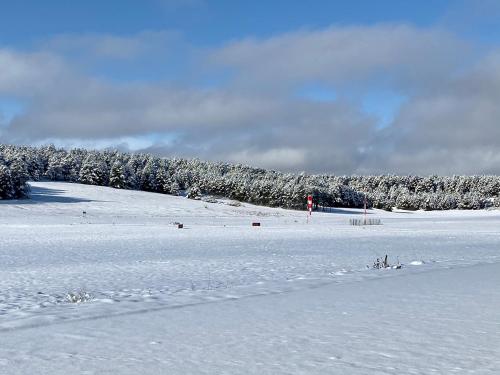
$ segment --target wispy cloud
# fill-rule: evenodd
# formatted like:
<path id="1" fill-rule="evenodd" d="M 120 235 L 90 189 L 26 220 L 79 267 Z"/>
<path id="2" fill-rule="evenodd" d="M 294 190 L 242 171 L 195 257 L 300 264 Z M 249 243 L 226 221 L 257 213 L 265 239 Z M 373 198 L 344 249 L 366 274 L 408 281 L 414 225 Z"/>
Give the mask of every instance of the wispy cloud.
<path id="1" fill-rule="evenodd" d="M 168 52 L 173 54 L 175 45 L 181 38 L 181 34 L 174 31 L 157 31 L 149 30 L 130 35 L 119 35 L 94 33 L 80 34 L 61 34 L 53 37 L 40 43 L 41 49 L 73 57 L 84 58 L 85 60 L 98 59 L 128 60 L 140 57 L 146 55 L 157 55 L 162 52 L 164 53 Z"/>

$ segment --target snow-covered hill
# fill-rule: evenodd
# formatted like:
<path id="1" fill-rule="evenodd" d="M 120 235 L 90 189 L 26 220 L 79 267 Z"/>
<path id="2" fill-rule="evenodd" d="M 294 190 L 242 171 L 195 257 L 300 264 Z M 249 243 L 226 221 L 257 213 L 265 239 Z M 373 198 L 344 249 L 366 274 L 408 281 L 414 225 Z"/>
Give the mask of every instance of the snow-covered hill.
<path id="1" fill-rule="evenodd" d="M 495 349 L 485 347 L 499 338 L 499 319 L 488 315 L 489 324 L 475 326 L 465 314 L 475 311 L 463 298 L 475 299 L 467 288 L 454 291 L 439 282 L 457 284 L 463 273 L 476 285 L 484 269 L 490 278 L 485 283 L 486 293 L 493 293 L 500 259 L 500 211 L 396 212 L 369 210 L 368 217 L 381 219 L 383 225 L 359 227 L 349 225 L 349 219 L 362 217 L 362 209 L 337 209 L 327 213 L 314 213 L 308 224 L 306 213 L 244 204 L 237 206 L 226 200 L 213 203 L 151 193 L 55 182 L 32 182 L 32 200 L 0 201 L 0 373 L 33 373 L 35 365 L 39 374 L 86 370 L 92 373 L 136 373 L 141 369 L 150 369 L 144 373 L 188 372 L 197 373 L 331 373 L 332 365 L 346 373 L 427 373 L 431 370 L 425 358 L 419 358 L 411 337 L 395 338 L 382 334 L 381 338 L 389 346 L 377 355 L 371 348 L 384 346 L 377 336 L 359 336 L 358 332 L 369 332 L 375 322 L 400 327 L 413 323 L 427 333 L 416 338 L 423 346 L 435 344 L 438 336 L 452 340 L 463 340 L 469 337 L 446 336 L 464 322 L 470 323 L 470 335 L 483 333 L 485 341 L 474 342 L 485 349 L 461 369 L 466 373 L 474 369 L 499 370 L 498 341 Z M 220 351 L 229 350 L 217 335 L 238 341 L 217 316 L 228 302 L 230 315 L 223 318 L 240 322 L 237 335 L 246 337 L 248 350 L 262 366 L 245 367 L 252 356 L 246 353 L 239 363 L 237 351 L 232 362 L 212 348 L 208 359 L 199 345 L 219 344 Z M 177 332 L 184 316 L 183 310 L 189 315 L 185 340 L 193 342 L 167 363 L 160 361 L 174 344 L 165 327 Z M 252 317 L 246 316 L 241 307 L 253 305 L 258 323 L 269 318 L 269 325 L 260 325 L 262 330 L 277 328 L 275 334 L 260 332 L 262 340 L 277 340 L 274 346 L 252 337 Z M 420 296 L 431 310 L 421 313 L 429 317 L 436 308 L 450 310 L 450 321 L 440 313 L 439 332 L 427 332 L 430 322 L 419 314 Z M 112 363 L 118 345 L 123 345 L 128 358 L 136 354 L 136 361 L 128 367 L 118 361 L 114 364 L 99 362 L 100 355 Z M 437 373 L 452 373 L 452 361 L 461 353 L 448 353 L 443 346 L 435 349 L 445 357 Z M 343 344 L 351 338 L 358 353 L 350 353 L 346 362 L 346 350 L 336 348 L 330 357 L 321 357 L 325 347 Z M 377 270 L 366 267 L 387 254 L 391 263 L 401 262 L 404 268 Z M 84 294 L 90 300 L 79 304 L 68 302 L 68 293 Z M 323 301 L 324 297 L 343 300 L 345 312 Z M 278 364 L 286 358 L 285 342 L 293 342 L 292 362 Z M 94 343 L 102 339 L 110 345 L 108 349 L 94 349 Z M 194 326 L 194 322 L 216 326 L 221 325 L 221 331 Z M 66 367 L 59 372 L 49 364 L 49 358 Z M 149 342 L 156 328 L 164 334 Z M 484 306 L 483 315 L 500 305 Z M 380 294 L 379 303 L 369 296 L 375 291 Z M 198 329 L 207 334 L 198 344 Z M 404 301 L 410 312 L 394 305 Z M 317 319 L 324 319 L 324 338 Z M 499 303 L 497 294 L 489 296 L 492 303 Z M 453 304 L 466 306 L 455 313 Z M 175 227 L 176 221 L 184 224 L 183 230 Z M 251 222 L 261 222 L 261 227 L 252 227 Z M 347 321 L 344 312 L 355 319 Z M 268 354 L 261 358 L 262 347 Z M 341 337 L 334 334 L 341 329 Z"/>

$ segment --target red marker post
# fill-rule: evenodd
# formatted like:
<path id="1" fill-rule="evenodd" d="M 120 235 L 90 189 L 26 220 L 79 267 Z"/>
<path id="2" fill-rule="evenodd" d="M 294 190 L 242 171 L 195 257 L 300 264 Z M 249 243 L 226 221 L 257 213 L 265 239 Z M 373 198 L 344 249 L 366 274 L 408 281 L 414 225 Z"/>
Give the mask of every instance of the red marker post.
<path id="1" fill-rule="evenodd" d="M 307 200 L 307 205 L 308 211 L 307 222 L 309 222 L 309 218 L 312 214 L 313 203 L 313 199 L 312 195 L 308 195 Z"/>

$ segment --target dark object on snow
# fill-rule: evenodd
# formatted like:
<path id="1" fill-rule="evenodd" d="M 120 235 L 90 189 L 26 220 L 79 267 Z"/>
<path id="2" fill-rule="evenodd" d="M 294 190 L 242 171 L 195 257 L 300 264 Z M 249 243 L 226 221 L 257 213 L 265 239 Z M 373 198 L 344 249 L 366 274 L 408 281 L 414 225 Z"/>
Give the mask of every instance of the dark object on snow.
<path id="1" fill-rule="evenodd" d="M 82 214 L 84 217 L 85 217 L 87 213 L 85 212 L 87 211 L 83 211 Z"/>
<path id="2" fill-rule="evenodd" d="M 400 264 L 399 259 L 397 259 L 397 263 L 394 265 L 389 264 L 388 259 L 388 255 L 385 255 L 384 259 L 381 259 L 377 258 L 372 267 L 372 268 L 377 269 L 384 269 L 388 268 L 397 269 L 402 269 L 402 265 Z M 369 266 L 366 267 L 369 268 Z"/>
<path id="3" fill-rule="evenodd" d="M 183 229 L 183 224 L 181 223 L 177 223 L 177 228 L 179 229 Z"/>
<path id="4" fill-rule="evenodd" d="M 383 268 L 382 263 L 382 262 L 378 257 L 375 262 L 373 264 L 373 268 L 375 269 L 379 269 Z"/>
<path id="5" fill-rule="evenodd" d="M 257 227 L 257 226 L 260 227 L 261 226 L 260 222 L 252 222 L 252 226 Z"/>

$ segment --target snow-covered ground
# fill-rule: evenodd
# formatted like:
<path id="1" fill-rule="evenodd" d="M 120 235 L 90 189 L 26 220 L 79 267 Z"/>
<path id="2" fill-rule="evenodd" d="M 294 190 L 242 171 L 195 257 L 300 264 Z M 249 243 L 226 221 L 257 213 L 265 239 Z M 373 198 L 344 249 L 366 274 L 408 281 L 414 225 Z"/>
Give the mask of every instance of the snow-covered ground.
<path id="1" fill-rule="evenodd" d="M 398 212 L 394 214 L 370 209 L 369 217 L 381 219 L 383 226 L 350 227 L 348 219 L 362 217 L 362 210 L 338 209 L 328 213 L 314 213 L 310 223 L 306 223 L 306 213 L 244 204 L 237 208 L 228 201 L 209 203 L 179 197 L 74 184 L 39 182 L 32 184 L 32 200 L 0 201 L 0 374 L 66 374 L 70 373 L 121 374 L 155 374 L 174 373 L 241 374 L 317 373 L 361 374 L 500 373 L 500 211 Z M 393 264 L 399 259 L 404 268 L 377 270 L 366 267 L 387 254 Z M 89 293 L 91 300 L 78 304 L 68 302 L 67 293 Z M 185 229 L 177 229 L 173 222 L 182 222 Z M 261 222 L 261 227 L 251 227 L 253 221 Z"/>

